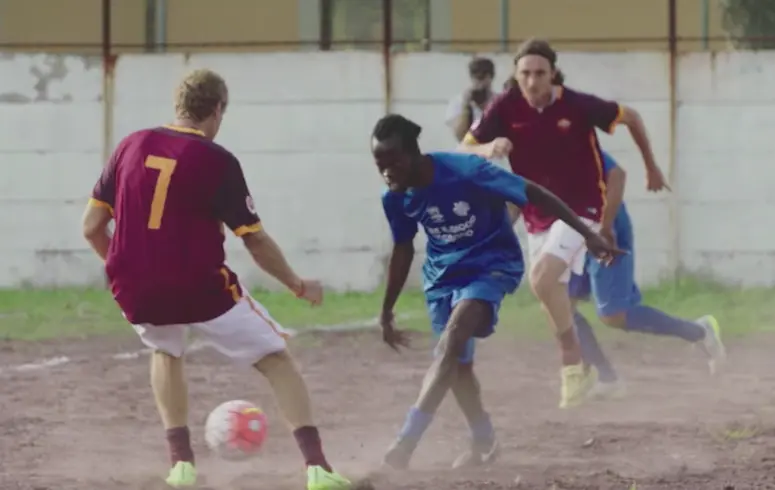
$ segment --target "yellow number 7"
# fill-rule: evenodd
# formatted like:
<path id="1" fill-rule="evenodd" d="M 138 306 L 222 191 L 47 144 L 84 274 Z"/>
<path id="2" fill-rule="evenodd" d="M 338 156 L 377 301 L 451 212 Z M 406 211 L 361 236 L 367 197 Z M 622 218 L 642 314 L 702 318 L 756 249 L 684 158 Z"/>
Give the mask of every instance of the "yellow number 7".
<path id="1" fill-rule="evenodd" d="M 148 223 L 148 228 L 155 230 L 160 228 L 165 205 L 171 178 L 176 166 L 176 160 L 154 156 L 148 156 L 145 162 L 145 167 L 158 170 L 159 174 L 153 195 Z"/>

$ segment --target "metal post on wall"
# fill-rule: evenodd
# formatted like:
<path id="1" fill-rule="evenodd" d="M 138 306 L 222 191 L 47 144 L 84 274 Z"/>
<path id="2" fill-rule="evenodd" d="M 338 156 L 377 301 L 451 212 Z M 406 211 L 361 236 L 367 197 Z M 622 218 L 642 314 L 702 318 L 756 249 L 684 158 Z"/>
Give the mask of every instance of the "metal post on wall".
<path id="1" fill-rule="evenodd" d="M 112 50 L 112 0 L 101 0 L 102 55 L 103 71 L 102 90 L 103 118 L 102 125 L 103 129 L 102 142 L 102 154 L 103 164 L 107 164 L 111 156 L 113 144 L 113 114 L 114 92 L 114 73 L 115 57 Z M 103 276 L 107 288 L 108 282 L 107 275 Z"/>
<path id="2" fill-rule="evenodd" d="M 669 94 L 669 148 L 668 177 L 672 190 L 668 195 L 668 199 L 671 246 L 669 253 L 669 265 L 673 280 L 677 281 L 680 276 L 681 236 L 680 202 L 679 197 L 680 187 L 677 176 L 678 154 L 677 148 L 678 116 L 678 43 L 677 20 L 677 0 L 667 0 L 668 8 Z"/>
<path id="3" fill-rule="evenodd" d="M 701 29 L 702 45 L 702 49 L 706 51 L 709 49 L 709 42 L 710 20 L 710 0 L 701 0 Z"/>
<path id="4" fill-rule="evenodd" d="M 504 53 L 509 51 L 510 21 L 509 14 L 510 16 L 510 0 L 500 0 L 500 51 Z"/>
<path id="5" fill-rule="evenodd" d="M 167 0 L 146 0 L 145 13 L 146 13 L 145 38 L 147 52 L 162 52 L 166 51 L 167 34 Z"/>
<path id="6" fill-rule="evenodd" d="M 382 47 L 383 58 L 385 101 L 385 114 L 390 113 L 392 106 L 392 53 L 391 55 L 393 40 L 393 4 L 392 0 L 382 0 L 382 20 L 383 18 Z"/>
<path id="7" fill-rule="evenodd" d="M 103 82 L 102 90 L 103 94 L 103 162 L 105 163 L 109 160 L 112 150 L 113 128 L 113 106 L 114 72 L 115 58 L 112 51 L 112 0 L 101 0 L 102 44 Z"/>

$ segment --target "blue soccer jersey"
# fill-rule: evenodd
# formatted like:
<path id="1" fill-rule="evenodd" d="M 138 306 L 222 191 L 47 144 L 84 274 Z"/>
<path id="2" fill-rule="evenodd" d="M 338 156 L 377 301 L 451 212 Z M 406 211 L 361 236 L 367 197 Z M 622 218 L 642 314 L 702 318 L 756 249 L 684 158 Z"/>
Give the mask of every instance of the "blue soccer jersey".
<path id="1" fill-rule="evenodd" d="M 437 152 L 429 154 L 434 164 L 433 182 L 427 187 L 410 189 L 402 194 L 386 190 L 382 197 L 384 210 L 395 242 L 402 243 L 413 240 L 421 224 L 427 236 L 426 260 L 423 269 L 425 292 L 429 300 L 449 295 L 469 283 L 485 276 L 512 284 L 509 288 L 511 293 L 518 286 L 524 271 L 524 262 L 521 249 L 508 216 L 505 203 L 511 202 L 521 207 L 526 204 L 526 181 L 521 177 L 494 165 L 479 156 L 460 153 Z"/>

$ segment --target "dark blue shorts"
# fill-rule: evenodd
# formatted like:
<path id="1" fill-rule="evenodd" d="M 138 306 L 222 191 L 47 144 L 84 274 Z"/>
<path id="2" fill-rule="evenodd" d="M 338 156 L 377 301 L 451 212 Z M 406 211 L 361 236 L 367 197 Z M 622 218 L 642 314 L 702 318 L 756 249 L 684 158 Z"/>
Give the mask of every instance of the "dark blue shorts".
<path id="1" fill-rule="evenodd" d="M 492 322 L 488 325 L 482 325 L 474 334 L 474 338 L 469 339 L 463 353 L 459 359 L 460 363 L 469 364 L 473 362 L 476 338 L 485 338 L 493 334 L 498 320 L 498 315 L 501 304 L 505 296 L 514 292 L 518 286 L 521 278 L 503 277 L 486 275 L 456 289 L 449 294 L 427 301 L 427 306 L 434 335 L 438 337 L 444 332 L 452 312 L 456 305 L 463 300 L 480 300 L 489 303 L 492 308 Z"/>
<path id="2" fill-rule="evenodd" d="M 631 307 L 640 304 L 642 297 L 634 278 L 634 254 L 631 250 L 629 254 L 618 256 L 610 266 L 601 265 L 597 260 L 588 257 L 583 275 L 572 275 L 569 284 L 569 293 L 572 298 L 580 300 L 589 300 L 592 296 L 599 316 L 611 316 L 625 311 Z"/>

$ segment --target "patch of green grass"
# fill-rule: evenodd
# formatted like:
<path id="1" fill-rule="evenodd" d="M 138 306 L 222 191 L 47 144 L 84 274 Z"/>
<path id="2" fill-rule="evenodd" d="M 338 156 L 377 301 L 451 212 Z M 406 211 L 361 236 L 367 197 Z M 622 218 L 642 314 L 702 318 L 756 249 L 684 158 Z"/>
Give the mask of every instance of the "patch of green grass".
<path id="1" fill-rule="evenodd" d="M 0 290 L 0 338 L 34 340 L 62 337 L 80 337 L 93 335 L 131 333 L 130 328 L 123 319 L 109 293 L 103 290 L 66 288 L 54 290 Z M 645 303 L 684 318 L 695 318 L 707 313 L 713 313 L 719 320 L 726 336 L 738 336 L 757 331 L 775 331 L 775 289 L 764 288 L 752 289 L 729 288 L 692 278 L 644 290 Z M 378 314 L 382 299 L 382 290 L 371 293 L 329 293 L 322 307 L 312 308 L 285 292 L 254 291 L 254 295 L 272 314 L 279 322 L 288 327 L 299 328 L 312 325 L 329 325 L 353 322 L 373 318 Z M 533 337 L 549 337 L 545 317 L 526 286 L 519 291 L 505 301 L 500 312 L 500 330 Z M 423 331 L 427 330 L 428 324 L 422 292 L 408 291 L 403 294 L 396 310 L 397 314 L 409 314 L 412 318 L 399 322 L 403 327 Z M 596 316 L 591 305 L 582 305 L 581 310 L 591 320 Z M 600 329 L 602 335 L 608 330 Z"/>
<path id="2" fill-rule="evenodd" d="M 32 289 L 0 290 L 0 339 L 31 340 L 111 334 L 131 334 L 131 328 L 123 318 L 109 292 L 99 289 L 64 288 L 52 290 Z M 323 306 L 313 308 L 285 292 L 271 292 L 259 290 L 253 292 L 255 298 L 269 310 L 274 318 L 286 327 L 299 328 L 312 325 L 331 325 L 371 319 L 378 315 L 381 304 L 381 293 L 328 293 Z M 421 314 L 425 311 L 421 292 L 410 291 L 403 295 L 399 304 L 399 311 Z"/>

